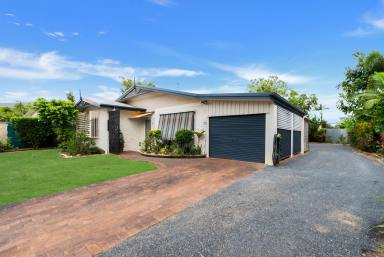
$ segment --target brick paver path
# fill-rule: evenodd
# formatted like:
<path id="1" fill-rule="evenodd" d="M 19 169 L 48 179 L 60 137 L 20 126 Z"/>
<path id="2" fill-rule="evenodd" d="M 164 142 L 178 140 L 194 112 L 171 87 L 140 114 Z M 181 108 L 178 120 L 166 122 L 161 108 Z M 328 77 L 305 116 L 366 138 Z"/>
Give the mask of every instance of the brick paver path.
<path id="1" fill-rule="evenodd" d="M 216 159 L 157 159 L 144 157 L 132 152 L 122 154 L 123 158 L 153 161 L 159 165 L 157 170 L 85 187 L 48 197 L 37 198 L 12 206 L 0 209 L 0 256 L 91 256 L 99 253 L 111 247 L 145 229 L 171 216 L 222 188 L 227 186 L 239 178 L 251 173 L 264 166 L 260 164 Z M 91 169 L 84 172 L 92 172 Z"/>

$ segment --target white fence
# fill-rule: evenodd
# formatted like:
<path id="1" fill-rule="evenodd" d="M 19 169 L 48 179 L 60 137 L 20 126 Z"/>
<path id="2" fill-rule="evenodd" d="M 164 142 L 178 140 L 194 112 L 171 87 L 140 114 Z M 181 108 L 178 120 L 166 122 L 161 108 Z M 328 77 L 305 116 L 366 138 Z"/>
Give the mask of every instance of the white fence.
<path id="1" fill-rule="evenodd" d="M 347 143 L 348 141 L 348 134 L 347 129 L 331 129 L 327 128 L 326 131 L 326 142 L 335 143 Z"/>

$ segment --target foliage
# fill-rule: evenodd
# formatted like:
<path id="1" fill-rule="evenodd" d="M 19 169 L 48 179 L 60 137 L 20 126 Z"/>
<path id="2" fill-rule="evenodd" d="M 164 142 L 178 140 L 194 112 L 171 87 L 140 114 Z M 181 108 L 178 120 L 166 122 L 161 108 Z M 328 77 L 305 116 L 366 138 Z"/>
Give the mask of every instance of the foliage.
<path id="1" fill-rule="evenodd" d="M 176 132 L 175 137 L 176 151 L 180 154 L 182 155 L 187 154 L 192 154 L 192 152 L 194 144 L 194 132 L 190 130 L 180 130 Z"/>
<path id="2" fill-rule="evenodd" d="M 248 85 L 248 92 L 252 93 L 257 92 L 273 92 L 278 94 L 284 97 L 288 97 L 289 93 L 289 89 L 286 82 L 278 78 L 278 76 L 270 76 L 267 78 L 260 78 L 251 80 Z"/>
<path id="3" fill-rule="evenodd" d="M 121 93 L 123 93 L 129 89 L 133 86 L 136 85 L 141 86 L 154 87 L 157 85 L 153 82 L 139 81 L 135 81 L 131 79 L 127 79 L 123 77 L 120 77 L 122 81 L 121 83 L 122 85 Z"/>
<path id="4" fill-rule="evenodd" d="M 200 155 L 202 152 L 201 146 L 199 144 L 195 145 L 194 142 L 194 135 L 201 139 L 204 135 L 204 131 L 199 132 L 195 132 L 190 130 L 180 130 L 176 132 L 175 136 L 175 140 L 166 140 L 162 139 L 161 132 L 160 130 L 150 130 L 147 137 L 144 141 L 142 151 L 149 153 L 180 156 L 178 155 Z"/>
<path id="5" fill-rule="evenodd" d="M 62 151 L 71 155 L 76 155 L 81 154 L 79 155 L 99 154 L 104 152 L 96 146 L 94 139 L 88 137 L 85 133 L 81 132 L 76 132 L 68 139 L 59 146 L 62 150 Z"/>
<path id="6" fill-rule="evenodd" d="M 305 94 L 300 94 L 296 91 L 292 89 L 291 89 L 289 93 L 288 100 L 289 102 L 298 107 L 302 110 L 308 115 L 309 113 L 313 111 L 320 110 L 321 108 L 318 102 L 318 97 L 314 94 L 309 95 Z"/>
<path id="7" fill-rule="evenodd" d="M 73 94 L 73 92 L 69 91 L 66 93 L 66 99 L 71 102 L 75 103 L 75 98 Z"/>
<path id="8" fill-rule="evenodd" d="M 359 52 L 353 55 L 358 63 L 354 68 L 347 68 L 345 75 L 345 80 L 340 83 L 338 87 L 342 90 L 338 104 L 339 109 L 346 113 L 351 113 L 358 114 L 355 112 L 360 112 L 364 104 L 364 100 L 359 97 L 359 94 L 364 92 L 367 90 L 371 75 L 372 75 L 376 72 L 384 72 L 384 56 L 380 52 L 374 51 L 367 55 Z"/>
<path id="9" fill-rule="evenodd" d="M 0 109 L 0 121 L 8 122 L 12 119 L 11 118 L 15 116 L 15 114 L 12 108 L 10 107 L 5 106 L 1 106 Z"/>
<path id="10" fill-rule="evenodd" d="M 327 122 L 315 116 L 316 117 L 311 118 L 310 122 L 309 123 L 309 141 L 314 142 L 325 142 L 326 140 L 326 132 L 325 128 L 329 128 L 330 126 Z"/>
<path id="11" fill-rule="evenodd" d="M 354 127 L 355 123 L 356 122 L 354 117 L 353 116 L 349 116 L 343 119 L 335 125 L 335 128 L 344 129 L 350 129 Z"/>
<path id="12" fill-rule="evenodd" d="M 49 101 L 43 98 L 39 98 L 34 104 L 34 106 L 38 113 L 41 120 L 46 124 L 50 124 L 54 131 L 57 137 L 57 141 L 60 143 L 66 141 L 71 137 L 72 137 L 75 126 L 75 122 L 78 114 L 78 111 L 74 102 L 66 100 L 58 100 L 56 99 Z"/>
<path id="13" fill-rule="evenodd" d="M 8 122 L 14 117 L 20 117 L 27 113 L 30 108 L 31 108 L 31 104 L 23 104 L 22 102 L 18 101 L 11 107 L 1 106 L 0 109 L 0 121 L 3 121 Z"/>
<path id="14" fill-rule="evenodd" d="M 374 132 L 373 127 L 371 123 L 367 121 L 358 121 L 353 128 L 349 130 L 349 140 L 352 146 L 356 147 L 364 151 L 375 152 L 376 148 L 374 141 Z"/>
<path id="15" fill-rule="evenodd" d="M 384 57 L 380 52 L 374 51 L 369 54 L 357 53 L 354 55 L 357 61 L 356 67 L 348 68 L 345 74 L 345 80 L 338 86 L 342 91 L 338 105 L 339 109 L 345 113 L 350 115 L 354 121 L 349 128 L 351 144 L 362 150 L 371 151 L 375 151 L 377 146 L 381 152 L 383 147 L 380 141 L 380 136 L 384 131 Z"/>
<path id="16" fill-rule="evenodd" d="M 144 141 L 143 148 L 142 150 L 145 152 L 158 154 L 160 151 L 164 146 L 163 142 L 162 141 L 161 130 L 150 130 L 148 133 L 148 135 Z"/>
<path id="17" fill-rule="evenodd" d="M 373 75 L 371 77 L 368 88 L 365 92 L 361 94 L 361 97 L 364 102 L 364 109 L 366 112 L 368 117 L 372 117 L 372 119 L 375 124 L 375 129 L 377 133 L 384 131 L 384 72 L 376 73 Z"/>
<path id="18" fill-rule="evenodd" d="M 276 76 L 271 76 L 267 78 L 262 78 L 251 80 L 248 86 L 248 92 L 252 93 L 257 92 L 265 92 L 276 93 L 285 98 L 294 105 L 298 107 L 304 111 L 308 115 L 312 111 L 319 110 L 320 106 L 318 103 L 318 99 L 316 95 L 312 94 L 310 95 L 304 94 L 300 94 L 296 91 L 292 89 L 287 87 L 287 83 Z"/>
<path id="19" fill-rule="evenodd" d="M 4 152 L 8 150 L 11 150 L 12 148 L 12 146 L 7 142 L 5 142 L 5 143 L 0 140 L 0 152 Z"/>
<path id="20" fill-rule="evenodd" d="M 37 118 L 29 117 L 13 117 L 11 121 L 18 135 L 22 140 L 24 142 L 36 149 L 42 146 L 49 144 L 52 140 L 52 131 L 50 125 L 42 121 Z"/>
<path id="21" fill-rule="evenodd" d="M 115 155 L 97 155 L 75 158 L 62 158 L 59 154 L 59 149 L 51 149 L 49 150 L 42 150 L 24 151 L 0 154 L 1 171 L 0 184 L 1 191 L 0 198 L 0 206 L 13 203 L 18 202 L 35 197 L 49 195 L 54 193 L 66 191 L 83 186 L 99 183 L 109 180 L 153 170 L 157 167 L 149 162 L 143 162 L 130 160 L 126 160 Z"/>

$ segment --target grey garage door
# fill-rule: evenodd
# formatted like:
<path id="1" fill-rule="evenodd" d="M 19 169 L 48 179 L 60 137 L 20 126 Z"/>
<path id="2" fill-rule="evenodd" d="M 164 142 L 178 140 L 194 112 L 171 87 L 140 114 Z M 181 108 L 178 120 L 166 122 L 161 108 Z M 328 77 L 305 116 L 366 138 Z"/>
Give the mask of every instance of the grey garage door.
<path id="1" fill-rule="evenodd" d="M 265 163 L 265 114 L 257 114 L 255 115 L 225 116 L 217 117 L 211 117 L 209 120 L 209 153 L 211 157 L 239 160 L 241 161 L 260 162 Z"/>

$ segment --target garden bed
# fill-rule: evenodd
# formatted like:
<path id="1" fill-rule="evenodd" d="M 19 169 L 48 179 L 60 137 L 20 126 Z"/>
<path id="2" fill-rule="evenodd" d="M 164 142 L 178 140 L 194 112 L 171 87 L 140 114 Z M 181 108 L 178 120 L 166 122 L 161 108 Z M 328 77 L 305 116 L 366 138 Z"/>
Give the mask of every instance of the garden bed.
<path id="1" fill-rule="evenodd" d="M 197 155 L 172 155 L 160 154 L 150 153 L 140 152 L 141 155 L 148 157 L 165 158 L 204 158 L 207 156 L 203 154 Z"/>

